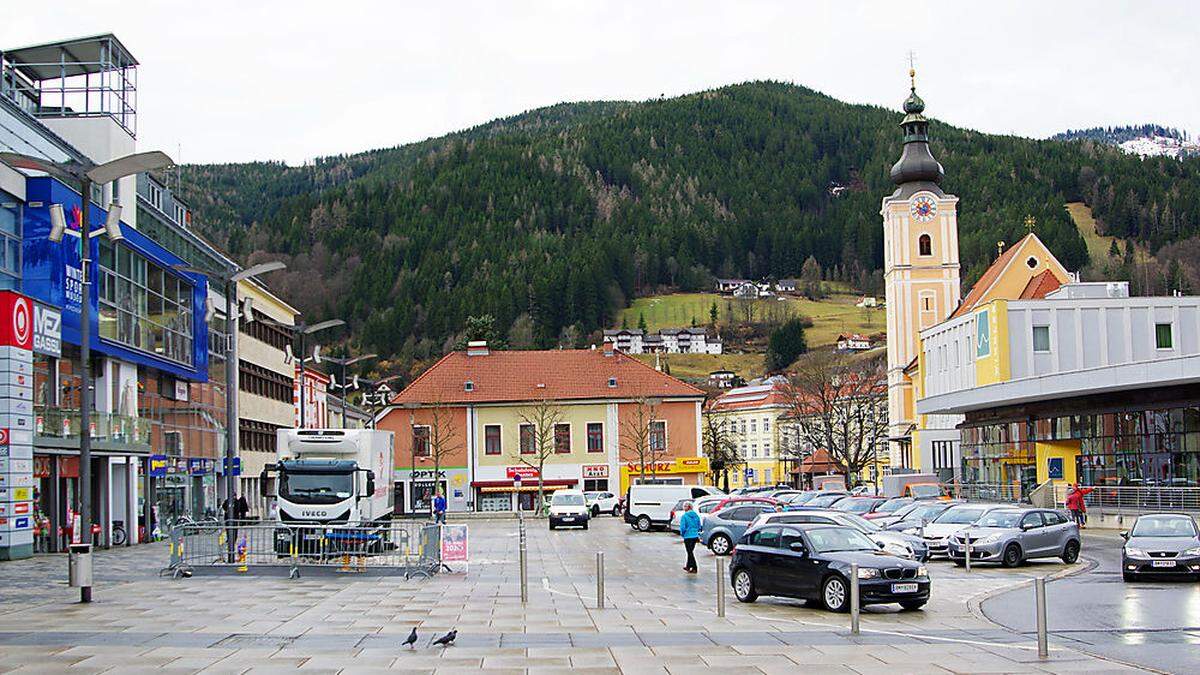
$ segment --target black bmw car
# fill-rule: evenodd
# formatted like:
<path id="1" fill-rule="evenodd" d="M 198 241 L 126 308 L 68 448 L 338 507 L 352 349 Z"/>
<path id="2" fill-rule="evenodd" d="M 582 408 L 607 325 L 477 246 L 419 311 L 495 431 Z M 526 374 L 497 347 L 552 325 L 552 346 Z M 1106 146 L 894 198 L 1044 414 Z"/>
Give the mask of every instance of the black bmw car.
<path id="1" fill-rule="evenodd" d="M 861 605 L 897 603 L 906 609 L 915 610 L 926 604 L 930 593 L 930 581 L 925 565 L 882 552 L 873 541 L 854 528 L 821 524 L 769 524 L 749 530 L 737 543 L 730 566 L 731 581 L 735 595 L 741 602 L 753 602 L 761 595 L 783 596 L 820 602 L 827 610 L 838 612 L 850 610 L 850 565 L 857 562 Z"/>
<path id="2" fill-rule="evenodd" d="M 1124 581 L 1130 581 L 1147 576 L 1190 578 L 1200 577 L 1200 531 L 1190 515 L 1178 514 L 1141 515 L 1129 531 L 1122 533 L 1126 541 L 1122 551 L 1122 572 Z"/>

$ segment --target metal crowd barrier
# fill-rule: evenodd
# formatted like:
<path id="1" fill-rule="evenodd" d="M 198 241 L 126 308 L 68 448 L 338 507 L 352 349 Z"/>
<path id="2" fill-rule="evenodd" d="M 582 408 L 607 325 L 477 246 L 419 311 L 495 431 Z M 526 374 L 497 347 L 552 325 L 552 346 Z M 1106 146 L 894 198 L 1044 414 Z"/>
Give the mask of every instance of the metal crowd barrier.
<path id="1" fill-rule="evenodd" d="M 442 568 L 440 528 L 434 523 L 392 521 L 373 526 L 307 525 L 251 521 L 226 525 L 188 524 L 172 528 L 170 535 L 170 560 L 166 571 L 177 577 L 195 574 L 284 573 L 295 579 L 305 572 L 350 573 L 373 575 L 402 575 L 406 578 L 432 576 Z"/>
<path id="2" fill-rule="evenodd" d="M 1022 491 L 1020 485 L 1003 483 L 999 484 L 993 483 L 952 483 L 941 483 L 944 493 L 952 497 L 974 501 L 993 502 L 1012 502 L 1016 503 L 1024 501 L 1026 496 Z"/>
<path id="3" fill-rule="evenodd" d="M 1177 511 L 1200 512 L 1200 488 L 1192 487 L 1088 486 L 1083 488 L 1094 488 L 1083 499 L 1089 510 L 1095 510 L 1099 512 L 1125 513 L 1135 514 L 1164 511 Z M 1058 505 L 1064 505 L 1069 490 L 1067 485 L 1055 485 L 1055 500 Z"/>

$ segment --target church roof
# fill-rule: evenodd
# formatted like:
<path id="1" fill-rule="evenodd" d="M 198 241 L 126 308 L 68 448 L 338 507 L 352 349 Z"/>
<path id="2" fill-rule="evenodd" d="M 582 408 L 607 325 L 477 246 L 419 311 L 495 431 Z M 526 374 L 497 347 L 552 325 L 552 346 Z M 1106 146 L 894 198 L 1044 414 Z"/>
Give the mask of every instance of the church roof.
<path id="1" fill-rule="evenodd" d="M 1025 292 L 1037 292 L 1048 293 L 1062 283 L 1058 275 L 1054 275 L 1054 268 L 1063 269 L 1062 275 L 1066 274 L 1065 270 L 1053 255 L 1035 234 L 1030 232 L 1014 245 L 1003 252 L 988 268 L 948 319 L 953 319 L 967 314 L 977 306 L 984 303 L 990 291 L 1004 278 L 1004 274 L 1014 259 L 1024 251 L 1028 251 L 1027 245 L 1034 245 L 1049 258 L 1048 268 L 1034 277 L 1024 286 L 1021 296 L 1023 299 Z M 1042 286 L 1048 286 L 1051 282 L 1044 278 L 1047 274 L 1052 278 L 1056 286 L 1042 290 Z M 1031 288 L 1036 280 L 1038 285 Z"/>
<path id="2" fill-rule="evenodd" d="M 1048 294 L 1059 288 L 1062 284 L 1054 274 L 1049 270 L 1045 270 L 1040 274 L 1031 279 L 1022 292 L 1020 296 L 1020 300 L 1039 299 L 1043 299 Z"/>

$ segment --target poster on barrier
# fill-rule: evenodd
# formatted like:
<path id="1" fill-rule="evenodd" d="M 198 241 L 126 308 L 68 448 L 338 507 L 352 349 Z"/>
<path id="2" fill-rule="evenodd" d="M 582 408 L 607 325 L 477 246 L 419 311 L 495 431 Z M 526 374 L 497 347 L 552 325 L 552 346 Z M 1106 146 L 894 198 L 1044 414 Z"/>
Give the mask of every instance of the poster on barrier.
<path id="1" fill-rule="evenodd" d="M 464 524 L 456 524 L 454 525 L 442 525 L 441 530 L 441 552 L 442 562 L 468 562 L 468 526 Z"/>

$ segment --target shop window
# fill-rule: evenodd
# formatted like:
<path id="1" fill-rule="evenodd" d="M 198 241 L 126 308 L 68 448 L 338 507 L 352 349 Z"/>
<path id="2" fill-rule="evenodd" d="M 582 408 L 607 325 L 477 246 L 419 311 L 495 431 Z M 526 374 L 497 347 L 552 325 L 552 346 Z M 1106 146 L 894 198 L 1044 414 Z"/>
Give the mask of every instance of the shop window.
<path id="1" fill-rule="evenodd" d="M 521 424 L 519 428 L 519 450 L 521 454 L 536 454 L 536 442 L 533 424 Z"/>
<path id="2" fill-rule="evenodd" d="M 430 426 L 414 426 L 412 431 L 413 435 L 412 446 L 413 455 L 419 457 L 430 457 Z"/>
<path id="3" fill-rule="evenodd" d="M 587 423 L 587 452 L 603 452 L 603 425 L 600 423 Z"/>
<path id="4" fill-rule="evenodd" d="M 1050 327 L 1047 325 L 1035 325 L 1032 329 L 1033 352 L 1050 352 Z"/>
<path id="5" fill-rule="evenodd" d="M 555 453 L 562 454 L 566 454 L 571 452 L 571 429 L 570 424 L 555 424 L 554 429 L 554 445 Z"/>
<path id="6" fill-rule="evenodd" d="M 584 479 L 584 492 L 608 492 L 608 479 Z"/>
<path id="7" fill-rule="evenodd" d="M 500 455 L 502 451 L 501 442 L 501 425 L 485 425 L 485 455 Z"/>
<path id="8" fill-rule="evenodd" d="M 1173 332 L 1171 323 L 1155 323 L 1155 340 L 1157 349 L 1173 349 Z"/>

